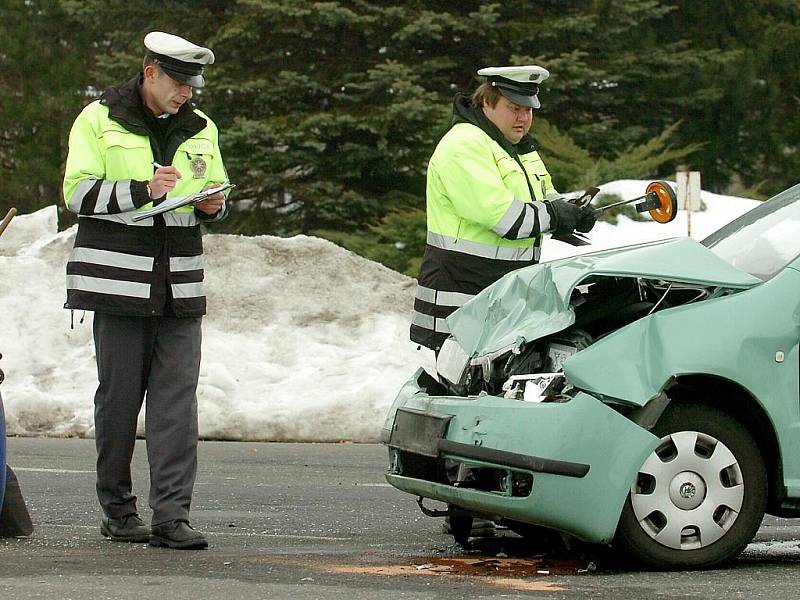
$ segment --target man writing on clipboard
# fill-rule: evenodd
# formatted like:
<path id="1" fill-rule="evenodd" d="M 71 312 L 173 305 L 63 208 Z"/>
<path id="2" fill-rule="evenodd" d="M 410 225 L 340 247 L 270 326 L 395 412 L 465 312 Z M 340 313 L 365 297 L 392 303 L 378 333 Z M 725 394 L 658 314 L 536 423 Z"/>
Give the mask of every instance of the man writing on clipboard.
<path id="1" fill-rule="evenodd" d="M 94 311 L 93 328 L 99 383 L 95 396 L 95 433 L 97 452 L 97 494 L 103 513 L 100 533 L 117 542 L 141 542 L 181 549 L 206 548 L 206 538 L 189 525 L 189 512 L 197 464 L 197 386 L 200 366 L 201 320 L 207 308 L 203 288 L 203 256 L 200 223 L 222 220 L 228 212 L 223 192 L 145 219 L 135 219 L 159 203 L 196 194 L 227 181 L 214 123 L 191 104 L 192 89 L 204 86 L 203 68 L 215 61 L 212 51 L 170 34 L 153 31 L 143 39 L 147 50 L 141 72 L 128 82 L 105 91 L 101 98 L 85 107 L 71 129 L 63 192 L 67 207 L 80 216 L 74 247 L 67 266 L 67 309 Z M 140 519 L 132 489 L 130 466 L 139 413 L 146 394 L 146 432 L 150 479 L 149 504 L 153 511 L 150 528 Z"/>

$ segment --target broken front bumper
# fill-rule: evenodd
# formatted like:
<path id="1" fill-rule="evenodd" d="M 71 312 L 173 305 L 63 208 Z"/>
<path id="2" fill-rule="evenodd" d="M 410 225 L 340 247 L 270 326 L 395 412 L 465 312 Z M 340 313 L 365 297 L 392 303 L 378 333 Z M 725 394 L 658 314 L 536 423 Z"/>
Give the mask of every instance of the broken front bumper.
<path id="1" fill-rule="evenodd" d="M 581 392 L 565 403 L 532 403 L 489 396 L 471 397 L 429 396 L 419 383 L 425 376 L 419 371 L 403 387 L 388 416 L 383 438 L 389 447 L 390 463 L 386 478 L 391 485 L 408 493 L 452 504 L 470 512 L 545 526 L 566 532 L 588 542 L 606 543 L 613 537 L 624 502 L 641 464 L 658 443 L 657 438 L 592 396 Z M 447 459 L 452 474 L 453 465 L 463 465 L 468 472 L 479 474 L 475 481 L 453 482 L 445 463 Z"/>

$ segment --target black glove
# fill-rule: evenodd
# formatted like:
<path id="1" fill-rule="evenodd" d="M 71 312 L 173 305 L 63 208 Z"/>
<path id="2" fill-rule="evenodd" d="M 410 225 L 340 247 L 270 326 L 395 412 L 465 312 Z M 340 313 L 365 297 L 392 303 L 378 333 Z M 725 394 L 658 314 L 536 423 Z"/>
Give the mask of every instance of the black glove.
<path id="1" fill-rule="evenodd" d="M 588 233 L 595 225 L 597 218 L 597 213 L 593 207 L 587 205 L 579 209 L 579 214 L 575 228 L 576 231 L 584 233 Z"/>
<path id="2" fill-rule="evenodd" d="M 565 235 L 573 232 L 577 225 L 581 210 L 578 206 L 562 199 L 555 199 L 544 203 L 547 209 L 551 219 L 551 230 L 554 235 Z"/>

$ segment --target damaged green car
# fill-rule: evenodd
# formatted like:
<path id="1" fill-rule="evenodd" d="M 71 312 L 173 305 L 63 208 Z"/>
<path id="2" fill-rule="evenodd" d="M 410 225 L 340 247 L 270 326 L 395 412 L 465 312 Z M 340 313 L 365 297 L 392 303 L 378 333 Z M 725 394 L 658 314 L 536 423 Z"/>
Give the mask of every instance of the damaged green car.
<path id="1" fill-rule="evenodd" d="M 562 259 L 515 271 L 482 292 L 446 320 L 452 334 L 439 353 L 435 378 L 420 369 L 402 388 L 387 417 L 382 438 L 389 448 L 388 483 L 419 498 L 420 507 L 429 514 L 449 515 L 456 540 L 466 541 L 473 517 L 493 519 L 525 535 L 545 526 L 591 543 L 611 543 L 647 567 L 683 569 L 716 566 L 737 555 L 754 537 L 765 514 L 800 517 L 800 227 L 800 184 L 777 195 L 700 242 L 683 237 Z M 445 502 L 449 509 L 434 511 L 424 506 L 424 498 Z"/>

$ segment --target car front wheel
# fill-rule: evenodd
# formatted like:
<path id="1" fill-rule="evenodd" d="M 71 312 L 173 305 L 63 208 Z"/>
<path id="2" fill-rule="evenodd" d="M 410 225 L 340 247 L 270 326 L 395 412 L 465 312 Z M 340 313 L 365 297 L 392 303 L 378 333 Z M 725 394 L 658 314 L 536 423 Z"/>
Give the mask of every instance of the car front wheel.
<path id="1" fill-rule="evenodd" d="M 623 508 L 615 543 L 635 561 L 647 567 L 665 569 L 704 568 L 717 565 L 738 555 L 754 536 L 763 518 L 767 500 L 767 482 L 765 465 L 755 441 L 740 423 L 720 410 L 705 405 L 671 404 L 652 431 L 660 440 L 660 444 L 644 461 Z"/>

